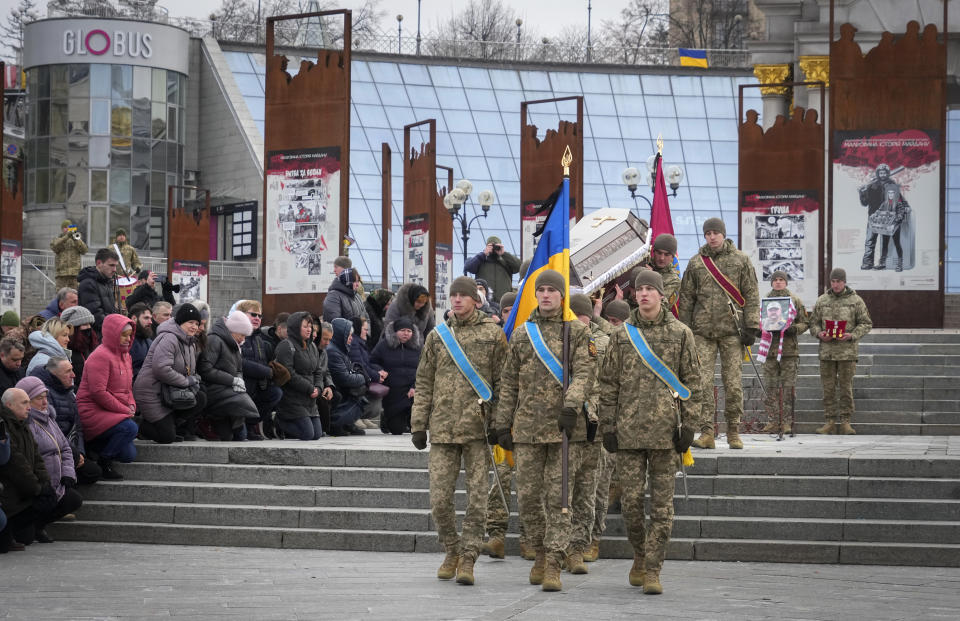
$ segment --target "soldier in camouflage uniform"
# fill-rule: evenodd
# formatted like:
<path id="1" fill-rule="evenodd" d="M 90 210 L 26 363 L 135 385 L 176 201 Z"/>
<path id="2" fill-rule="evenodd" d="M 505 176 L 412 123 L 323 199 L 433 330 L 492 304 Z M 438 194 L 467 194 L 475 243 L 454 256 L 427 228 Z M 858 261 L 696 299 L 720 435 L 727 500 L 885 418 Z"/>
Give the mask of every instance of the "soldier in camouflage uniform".
<path id="1" fill-rule="evenodd" d="M 618 475 L 623 484 L 622 507 L 628 538 L 634 549 L 634 562 L 629 574 L 630 585 L 643 587 L 643 593 L 662 594 L 659 576 L 672 529 L 674 492 L 677 454 L 689 448 L 694 435 L 700 397 L 700 370 L 692 332 L 662 307 L 663 287 L 660 275 L 650 271 L 641 271 L 635 281 L 638 306 L 628 321 L 642 333 L 650 348 L 690 391 L 689 399 L 680 402 L 682 429 L 678 429 L 676 403 L 673 390 L 644 363 L 625 328 L 621 327 L 611 338 L 600 377 L 600 415 L 604 446 L 617 456 Z M 648 475 L 650 484 L 651 516 L 649 530 L 644 525 L 644 488 Z"/>
<path id="2" fill-rule="evenodd" d="M 649 262 L 644 267 L 660 274 L 663 280 L 664 298 L 664 305 L 669 310 L 678 299 L 681 283 L 680 278 L 673 264 L 677 251 L 677 240 L 672 234 L 660 234 L 654 241 Z"/>
<path id="3" fill-rule="evenodd" d="M 115 243 L 120 250 L 120 254 L 128 276 L 136 276 L 142 269 L 142 263 L 135 248 L 128 243 L 126 231 L 121 228 L 116 230 L 115 239 Z"/>
<path id="4" fill-rule="evenodd" d="M 64 220 L 61 224 L 62 231 L 60 236 L 51 241 L 50 248 L 55 254 L 56 285 L 58 289 L 67 288 L 78 289 L 77 275 L 82 268 L 81 258 L 88 250 L 88 246 L 84 243 L 75 229 L 71 229 L 72 225 L 71 220 Z"/>
<path id="5" fill-rule="evenodd" d="M 593 318 L 593 322 L 597 324 L 603 332 L 609 335 L 629 317 L 631 309 L 628 303 L 620 299 L 615 299 L 609 302 L 605 310 L 606 318 L 601 316 L 602 303 L 602 299 L 598 299 L 593 303 L 595 304 Z"/>
<path id="6" fill-rule="evenodd" d="M 850 423 L 854 412 L 853 382 L 858 354 L 858 343 L 872 328 L 872 321 L 864 301 L 854 290 L 846 286 L 846 271 L 836 267 L 830 274 L 830 289 L 818 298 L 810 318 L 810 333 L 820 340 L 819 348 L 820 370 L 823 392 L 825 423 L 816 433 L 827 434 L 852 435 L 856 433 Z M 826 331 L 827 320 L 836 321 L 846 321 L 845 330 L 839 339 Z"/>
<path id="7" fill-rule="evenodd" d="M 501 376 L 501 390 L 496 419 L 498 442 L 504 449 L 513 450 L 517 468 L 519 506 L 527 537 L 536 550 L 536 557 L 529 578 L 531 584 L 541 584 L 544 591 L 561 591 L 560 571 L 570 535 L 570 514 L 561 512 L 561 432 L 572 442 L 583 442 L 586 438 L 586 422 L 582 412 L 596 377 L 595 354 L 591 351 L 589 329 L 578 321 L 568 322 L 563 321 L 563 299 L 567 284 L 560 273 L 547 269 L 539 272 L 534 282 L 538 307 L 530 315 L 528 321 L 537 325 L 546 345 L 559 361 L 562 354 L 564 323 L 569 326 L 569 382 L 567 392 L 536 354 L 526 323 L 519 324 L 512 334 L 509 354 Z"/>
<path id="8" fill-rule="evenodd" d="M 431 511 L 446 555 L 437 573 L 438 579 L 451 579 L 456 575 L 457 583 L 473 585 L 473 568 L 482 541 L 486 511 L 489 449 L 487 445 L 492 414 L 500 387 L 499 375 L 508 353 L 506 337 L 497 324 L 476 309 L 481 301 L 474 280 L 460 276 L 451 284 L 449 297 L 452 313 L 446 323 L 473 367 L 493 390 L 493 400 L 482 404 L 472 385 L 465 377 L 435 330 L 428 334 L 421 354 L 416 377 L 416 393 L 411 416 L 412 443 L 421 451 L 426 447 L 428 429 L 431 443 L 429 464 Z M 462 537 L 457 534 L 454 500 L 456 482 L 461 468 L 462 459 L 468 497 Z"/>
<path id="9" fill-rule="evenodd" d="M 587 436 L 584 442 L 570 442 L 570 455 L 572 492 L 570 544 L 567 549 L 567 569 L 574 574 L 584 574 L 589 573 L 585 563 L 593 541 L 593 528 L 596 520 L 595 509 L 598 481 L 601 473 L 602 443 L 594 442 L 599 422 L 598 415 L 599 395 L 595 385 L 588 391 L 589 399 L 587 406 Z M 570 307 L 579 320 L 590 329 L 593 347 L 596 351 L 596 371 L 602 367 L 604 354 L 610 339 L 592 319 L 593 305 L 588 296 L 581 294 L 571 296 Z"/>
<path id="10" fill-rule="evenodd" d="M 707 243 L 689 261 L 681 283 L 679 306 L 679 320 L 692 329 L 695 336 L 700 364 L 703 395 L 699 417 L 701 434 L 694 447 L 714 449 L 713 405 L 709 392 L 714 383 L 714 365 L 719 352 L 725 399 L 725 414 L 728 444 L 731 449 L 743 449 L 743 444 L 739 434 L 739 424 L 743 414 L 742 370 L 744 348 L 754 344 L 759 325 L 759 290 L 754 268 L 749 258 L 735 247 L 726 237 L 725 224 L 718 218 L 710 218 L 704 222 L 703 229 Z M 742 309 L 733 304 L 744 332 L 738 332 L 737 323 L 730 311 L 731 298 L 710 273 L 701 257 L 709 257 L 725 277 L 739 290 L 744 302 Z"/>
<path id="11" fill-rule="evenodd" d="M 771 340 L 768 353 L 763 366 L 765 390 L 765 410 L 769 420 L 763 429 L 763 433 L 778 433 L 780 428 L 780 390 L 782 386 L 782 407 L 783 433 L 790 433 L 794 415 L 794 401 L 793 397 L 799 362 L 799 352 L 797 335 L 807 331 L 809 319 L 807 312 L 801 300 L 787 288 L 789 278 L 786 272 L 777 270 L 771 276 L 772 289 L 765 297 L 790 297 L 796 310 L 796 315 L 791 326 L 783 331 L 771 332 Z M 777 360 L 781 337 L 783 339 L 782 356 Z"/>

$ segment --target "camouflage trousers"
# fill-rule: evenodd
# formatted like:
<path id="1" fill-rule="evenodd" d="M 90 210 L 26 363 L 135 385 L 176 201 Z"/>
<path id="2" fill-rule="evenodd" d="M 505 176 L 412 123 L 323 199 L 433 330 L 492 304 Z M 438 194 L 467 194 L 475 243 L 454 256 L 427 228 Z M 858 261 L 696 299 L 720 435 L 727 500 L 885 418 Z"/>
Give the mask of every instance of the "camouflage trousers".
<path id="1" fill-rule="evenodd" d="M 494 479 L 490 488 L 487 503 L 486 532 L 490 538 L 505 537 L 509 524 L 509 509 L 504 503 L 499 489 Z M 506 459 L 496 466 L 503 493 L 509 501 L 516 467 L 510 466 Z M 519 525 L 521 545 L 528 545 L 521 519 Z"/>
<path id="2" fill-rule="evenodd" d="M 701 369 L 701 387 L 704 395 L 701 401 L 700 426 L 701 431 L 713 431 L 714 405 L 711 392 L 714 384 L 716 358 L 719 352 L 721 367 L 721 374 L 724 390 L 725 409 L 724 416 L 728 425 L 739 425 L 743 414 L 742 368 L 743 358 L 743 347 L 737 335 L 715 339 L 694 335 Z"/>
<path id="3" fill-rule="evenodd" d="M 793 393 L 796 383 L 799 359 L 798 357 L 784 357 L 778 362 L 775 355 L 767 358 L 763 365 L 765 396 L 765 410 L 769 421 L 779 421 L 780 413 L 781 386 L 782 390 L 782 415 L 784 421 L 792 421 L 794 408 Z"/>
<path id="4" fill-rule="evenodd" d="M 514 456 L 517 469 L 517 481 L 520 515 L 530 545 L 537 550 L 542 549 L 559 557 L 568 547 L 571 525 L 570 514 L 561 512 L 561 442 L 533 444 L 523 443 L 515 444 Z M 568 466 L 570 472 L 575 471 L 575 465 L 571 460 Z M 568 506 L 573 485 L 568 485 Z"/>
<path id="5" fill-rule="evenodd" d="M 823 392 L 824 414 L 827 422 L 850 422 L 854 412 L 853 381 L 856 368 L 856 360 L 842 361 L 820 360 L 820 372 Z"/>
<path id="6" fill-rule="evenodd" d="M 73 275 L 71 276 L 56 276 L 55 280 L 57 289 L 67 288 L 71 288 L 76 290 L 78 287 L 77 275 Z"/>
<path id="7" fill-rule="evenodd" d="M 600 468 L 602 442 L 571 442 L 569 446 L 570 482 L 573 488 L 570 509 L 571 516 L 570 547 L 582 553 L 590 546 L 595 520 L 595 507 Z"/>
<path id="8" fill-rule="evenodd" d="M 605 530 L 607 513 L 608 509 L 611 483 L 615 478 L 616 454 L 607 452 L 601 445 L 601 454 L 598 467 L 598 477 L 595 504 L 595 520 L 591 535 L 593 539 L 599 539 Z"/>
<path id="9" fill-rule="evenodd" d="M 646 570 L 660 571 L 672 530 L 674 511 L 673 501 L 676 471 L 676 452 L 671 449 L 646 449 L 642 450 L 619 450 L 617 460 L 617 470 L 622 486 L 622 511 L 628 538 L 635 552 L 644 554 Z M 644 503 L 644 490 L 649 473 L 651 508 L 649 529 L 645 526 Z"/>
<path id="10" fill-rule="evenodd" d="M 439 540 L 446 550 L 457 549 L 478 554 L 482 541 L 486 512 L 488 465 L 486 440 L 475 440 L 464 444 L 442 443 L 431 443 L 429 458 L 430 500 L 432 515 L 437 527 Z M 454 498 L 457 479 L 461 468 L 462 458 L 467 494 L 467 505 L 462 527 L 463 533 L 462 538 L 457 534 Z"/>

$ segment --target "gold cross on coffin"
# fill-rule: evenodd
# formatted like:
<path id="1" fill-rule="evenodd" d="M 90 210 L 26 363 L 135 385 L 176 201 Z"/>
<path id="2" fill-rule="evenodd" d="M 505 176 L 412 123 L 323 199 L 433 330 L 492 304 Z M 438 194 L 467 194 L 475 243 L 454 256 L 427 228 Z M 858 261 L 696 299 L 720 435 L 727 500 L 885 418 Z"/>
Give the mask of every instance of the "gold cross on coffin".
<path id="1" fill-rule="evenodd" d="M 601 217 L 593 217 L 593 220 L 596 221 L 592 226 L 592 228 L 597 228 L 601 226 L 605 221 L 616 221 L 616 218 L 609 216 L 605 216 Z"/>

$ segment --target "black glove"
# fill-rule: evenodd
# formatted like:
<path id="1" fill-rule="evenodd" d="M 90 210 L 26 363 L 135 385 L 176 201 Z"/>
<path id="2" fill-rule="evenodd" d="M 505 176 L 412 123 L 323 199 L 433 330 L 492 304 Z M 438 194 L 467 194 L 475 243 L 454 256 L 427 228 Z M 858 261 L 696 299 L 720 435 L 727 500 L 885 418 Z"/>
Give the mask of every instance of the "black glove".
<path id="1" fill-rule="evenodd" d="M 509 451 L 513 451 L 514 447 L 511 433 L 509 429 L 503 429 L 496 432 L 497 438 L 497 444 L 505 450 Z"/>
<path id="2" fill-rule="evenodd" d="M 498 441 L 498 437 L 497 432 L 494 428 L 491 427 L 487 429 L 486 436 L 488 444 L 491 446 L 497 445 Z"/>
<path id="3" fill-rule="evenodd" d="M 427 431 L 417 431 L 412 433 L 411 441 L 415 447 L 419 450 L 424 450 L 427 445 Z"/>
<path id="4" fill-rule="evenodd" d="M 568 439 L 572 438 L 577 421 L 578 411 L 576 408 L 568 407 L 563 407 L 558 417 L 558 427 L 560 431 L 564 432 Z"/>
<path id="5" fill-rule="evenodd" d="M 65 476 L 61 478 L 60 483 L 65 487 L 69 489 L 73 488 L 77 485 L 77 481 L 73 478 Z"/>
<path id="6" fill-rule="evenodd" d="M 173 292 L 174 286 L 170 281 L 165 279 L 161 284 L 161 288 L 164 293 L 169 292 Z"/>
<path id="7" fill-rule="evenodd" d="M 743 346 L 748 347 L 752 346 L 755 343 L 756 339 L 752 329 L 745 329 L 741 335 L 740 340 Z"/>
<path id="8" fill-rule="evenodd" d="M 57 497 L 53 489 L 49 484 L 45 484 L 41 489 L 40 493 L 34 498 L 32 505 L 33 510 L 39 515 L 44 515 L 48 514 L 54 510 L 58 501 Z"/>
<path id="9" fill-rule="evenodd" d="M 588 442 L 594 442 L 596 438 L 597 430 L 598 432 L 599 422 L 593 422 L 588 420 L 586 429 Z"/>
<path id="10" fill-rule="evenodd" d="M 181 285 L 179 284 L 177 284 L 172 286 L 172 291 L 175 293 L 180 293 L 181 289 Z"/>
<path id="11" fill-rule="evenodd" d="M 618 441 L 616 432 L 608 432 L 603 434 L 603 447 L 610 453 L 616 453 L 618 449 Z"/>
<path id="12" fill-rule="evenodd" d="M 692 444 L 695 433 L 693 429 L 683 425 L 679 430 L 675 429 L 673 436 L 673 443 L 677 453 L 682 454 L 688 450 Z"/>

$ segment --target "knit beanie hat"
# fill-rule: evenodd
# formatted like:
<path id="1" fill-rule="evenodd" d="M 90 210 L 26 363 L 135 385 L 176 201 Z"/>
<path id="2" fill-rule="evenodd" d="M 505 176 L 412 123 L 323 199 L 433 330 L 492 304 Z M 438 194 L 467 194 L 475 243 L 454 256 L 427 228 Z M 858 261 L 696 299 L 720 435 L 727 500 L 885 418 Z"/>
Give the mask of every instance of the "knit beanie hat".
<path id="1" fill-rule="evenodd" d="M 771 282 L 779 278 L 789 282 L 789 277 L 786 271 L 778 270 L 773 272 L 770 278 Z"/>
<path id="2" fill-rule="evenodd" d="M 393 322 L 394 333 L 404 329 L 413 330 L 414 326 L 413 322 L 409 318 L 405 317 L 401 317 Z"/>
<path id="3" fill-rule="evenodd" d="M 667 252 L 672 255 L 676 255 L 677 251 L 677 240 L 673 235 L 664 233 L 657 236 L 652 247 L 654 251 L 658 250 Z"/>
<path id="4" fill-rule="evenodd" d="M 721 233 L 726 238 L 726 228 L 724 222 L 719 217 L 713 217 L 707 219 L 703 224 L 703 231 L 705 235 L 709 231 L 713 231 Z"/>
<path id="5" fill-rule="evenodd" d="M 630 307 L 628 303 L 622 300 L 613 300 L 608 305 L 606 309 L 606 314 L 608 318 L 615 318 L 625 322 L 629 318 L 630 312 Z"/>
<path id="6" fill-rule="evenodd" d="M 122 228 L 118 228 L 115 233 L 115 237 L 117 237 L 122 235 L 126 237 L 127 235 L 126 231 Z"/>
<path id="7" fill-rule="evenodd" d="M 449 295 L 452 296 L 455 294 L 465 295 L 474 299 L 478 304 L 482 304 L 482 300 L 478 290 L 476 282 L 473 279 L 466 276 L 461 276 L 454 279 L 449 290 Z"/>
<path id="8" fill-rule="evenodd" d="M 555 270 L 550 269 L 546 269 L 539 274 L 535 281 L 535 289 L 538 289 L 542 286 L 548 285 L 561 292 L 561 296 L 564 296 L 566 291 L 566 285 L 565 280 L 561 274 Z"/>
<path id="9" fill-rule="evenodd" d="M 501 309 L 506 308 L 512 308 L 516 302 L 517 296 L 516 292 L 511 291 L 506 293 L 501 297 L 500 302 Z"/>
<path id="10" fill-rule="evenodd" d="M 72 224 L 71 220 L 67 219 L 66 219 L 61 222 L 61 228 L 67 228 L 71 226 L 72 226 Z"/>
<path id="11" fill-rule="evenodd" d="M 35 376 L 28 376 L 18 381 L 15 387 L 24 390 L 28 395 L 30 399 L 31 399 L 49 391 L 41 379 Z"/>
<path id="12" fill-rule="evenodd" d="M 635 289 L 639 290 L 642 285 L 650 286 L 654 288 L 662 295 L 664 295 L 663 284 L 662 278 L 660 274 L 651 270 L 640 270 L 635 279 Z"/>
<path id="13" fill-rule="evenodd" d="M 575 294 L 571 296 L 569 305 L 571 310 L 578 316 L 582 315 L 589 316 L 593 316 L 593 305 L 589 297 L 583 294 Z"/>
<path id="14" fill-rule="evenodd" d="M 248 316 L 244 312 L 237 310 L 233 310 L 225 320 L 225 324 L 228 330 L 232 333 L 240 334 L 244 336 L 251 336 L 253 329 L 252 324 Z"/>
<path id="15" fill-rule="evenodd" d="M 20 325 L 20 319 L 17 313 L 13 310 L 9 310 L 4 312 L 0 321 L 0 326 L 7 327 L 16 327 Z"/>
<path id="16" fill-rule="evenodd" d="M 199 323 L 202 319 L 200 311 L 193 305 L 189 303 L 185 303 L 178 308 L 174 316 L 175 322 L 176 324 L 181 325 L 189 321 L 196 321 Z"/>
<path id="17" fill-rule="evenodd" d="M 350 258 L 346 256 L 338 256 L 334 261 L 334 266 L 341 267 L 347 269 L 352 268 L 352 262 Z"/>
<path id="18" fill-rule="evenodd" d="M 498 245 L 502 245 L 501 239 L 499 237 L 495 236 L 491 236 L 487 238 L 486 243 L 489 244 Z"/>
<path id="19" fill-rule="evenodd" d="M 420 285 L 415 284 L 410 287 L 407 293 L 409 302 L 413 305 L 421 296 L 425 296 L 429 297 L 429 293 L 426 288 Z"/>
<path id="20" fill-rule="evenodd" d="M 846 271 L 842 268 L 834 268 L 830 273 L 829 280 L 837 280 L 841 281 L 846 282 L 847 278 Z"/>
<path id="21" fill-rule="evenodd" d="M 95 323 L 95 319 L 93 315 L 89 310 L 82 306 L 76 306 L 65 309 L 60 316 L 61 321 L 75 327 Z"/>

